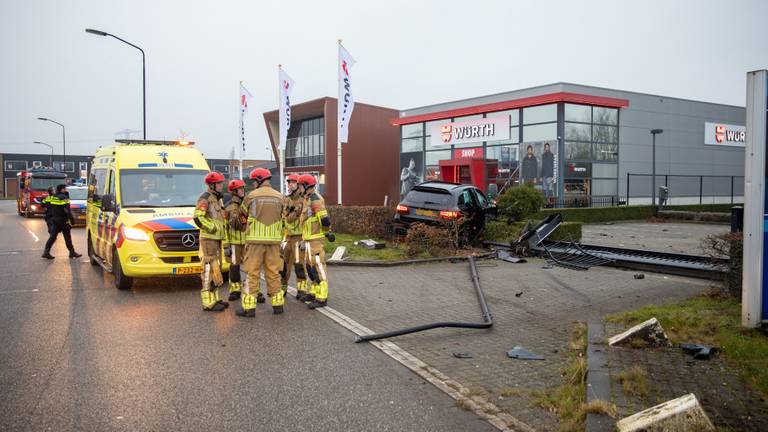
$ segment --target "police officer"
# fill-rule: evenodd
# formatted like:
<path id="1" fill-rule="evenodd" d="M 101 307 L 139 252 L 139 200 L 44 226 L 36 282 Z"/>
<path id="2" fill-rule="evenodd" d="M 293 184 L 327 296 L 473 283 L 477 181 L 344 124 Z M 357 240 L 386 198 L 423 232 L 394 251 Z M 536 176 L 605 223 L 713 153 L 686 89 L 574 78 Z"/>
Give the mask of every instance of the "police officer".
<path id="1" fill-rule="evenodd" d="M 54 191 L 53 187 L 47 187 L 47 196 L 42 200 L 42 204 L 44 209 L 44 219 L 46 223 L 47 227 L 47 231 L 50 235 L 53 229 L 52 220 L 52 213 L 53 209 L 50 204 L 54 196 Z"/>
<path id="2" fill-rule="evenodd" d="M 222 242 L 225 236 L 225 214 L 222 199 L 222 195 L 225 179 L 221 173 L 213 171 L 206 175 L 205 182 L 207 189 L 199 198 L 194 213 L 194 221 L 200 229 L 199 254 L 204 268 L 201 274 L 202 282 L 201 298 L 203 310 L 217 312 L 222 311 L 228 307 L 228 303 L 220 299 L 218 289 L 223 283 L 223 277 L 221 273 L 221 256 Z"/>
<path id="3" fill-rule="evenodd" d="M 259 287 L 261 270 L 263 270 L 274 315 L 283 313 L 284 295 L 280 285 L 280 270 L 284 267 L 280 253 L 280 245 L 283 239 L 284 225 L 282 217 L 283 211 L 284 196 L 272 188 L 269 181 L 272 174 L 265 168 L 255 168 L 249 176 L 254 182 L 255 189 L 247 195 L 242 205 L 243 210 L 247 215 L 247 222 L 246 241 L 243 266 L 248 275 L 246 288 L 241 297 L 241 307 L 236 312 L 237 316 L 250 317 L 255 316 L 256 302 L 248 287 Z"/>
<path id="4" fill-rule="evenodd" d="M 230 265 L 229 270 L 229 301 L 234 301 L 240 299 L 241 293 L 241 288 L 240 265 L 242 264 L 245 241 L 245 232 L 247 224 L 247 218 L 241 209 L 241 205 L 245 196 L 245 184 L 242 180 L 236 179 L 229 182 L 228 189 L 231 195 L 230 199 L 224 208 L 227 215 L 225 230 L 225 257 Z M 263 302 L 263 296 L 261 296 L 261 302 Z"/>
<path id="5" fill-rule="evenodd" d="M 56 194 L 47 198 L 46 218 L 49 213 L 50 215 L 46 222 L 50 221 L 49 230 L 49 238 L 46 243 L 44 252 L 41 257 L 48 259 L 56 258 L 49 253 L 57 238 L 59 233 L 63 234 L 66 246 L 69 249 L 69 258 L 77 258 L 83 256 L 75 251 L 71 238 L 71 226 L 75 223 L 74 218 L 71 212 L 69 195 L 65 184 L 59 184 L 56 188 Z"/>
<path id="6" fill-rule="evenodd" d="M 302 243 L 302 228 L 299 223 L 300 218 L 303 206 L 303 189 L 298 186 L 299 174 L 292 174 L 287 177 L 288 194 L 285 199 L 283 214 L 283 218 L 285 223 L 285 244 L 283 248 L 283 255 L 284 265 L 281 274 L 281 287 L 285 295 L 292 270 L 296 275 L 297 299 L 307 294 L 308 290 L 307 285 L 306 274 L 304 266 L 304 251 Z"/>
<path id="7" fill-rule="evenodd" d="M 305 262 L 307 273 L 312 283 L 311 292 L 299 300 L 308 302 L 310 310 L 327 306 L 328 290 L 328 281 L 325 261 L 324 238 L 334 243 L 335 237 L 331 230 L 331 223 L 322 197 L 316 190 L 316 181 L 314 176 L 306 174 L 300 177 L 299 183 L 304 189 L 304 200 L 300 223 L 302 227 L 302 237 L 305 244 Z"/>

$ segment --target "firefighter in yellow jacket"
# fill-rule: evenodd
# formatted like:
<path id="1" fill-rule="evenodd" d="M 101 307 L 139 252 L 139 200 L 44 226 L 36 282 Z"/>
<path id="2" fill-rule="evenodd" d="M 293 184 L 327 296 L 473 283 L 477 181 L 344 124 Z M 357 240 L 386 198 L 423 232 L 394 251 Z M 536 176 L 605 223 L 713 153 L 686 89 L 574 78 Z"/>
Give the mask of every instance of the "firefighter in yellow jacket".
<path id="1" fill-rule="evenodd" d="M 297 299 L 307 294 L 308 290 L 304 262 L 304 248 L 302 244 L 302 228 L 299 220 L 302 213 L 303 203 L 303 190 L 298 186 L 299 174 L 292 174 L 287 177 L 288 192 L 290 193 L 286 196 L 283 214 L 283 219 L 285 223 L 285 244 L 283 248 L 283 255 L 284 265 L 281 274 L 281 286 L 285 295 L 292 270 L 296 275 Z"/>
<path id="2" fill-rule="evenodd" d="M 224 244 L 225 257 L 230 264 L 229 271 L 229 301 L 239 300 L 241 295 L 242 287 L 240 268 L 243 261 L 246 231 L 247 225 L 247 216 L 243 212 L 241 206 L 245 197 L 245 184 L 242 180 L 236 179 L 229 182 L 228 187 L 231 197 L 226 205 L 225 210 L 227 215 L 226 228 L 226 236 Z M 259 292 L 257 296 L 257 302 L 262 303 L 265 301 L 263 295 Z"/>
<path id="3" fill-rule="evenodd" d="M 242 308 L 237 309 L 237 316 L 250 317 L 255 317 L 256 299 L 249 291 L 248 287 L 259 287 L 261 270 L 263 270 L 274 315 L 283 313 L 284 299 L 284 294 L 281 288 L 279 271 L 283 268 L 283 263 L 280 253 L 280 245 L 283 239 L 284 225 L 282 218 L 284 196 L 272 188 L 269 181 L 271 177 L 270 172 L 263 168 L 255 168 L 250 175 L 256 188 L 247 195 L 242 205 L 243 212 L 247 215 L 246 243 L 245 247 L 243 267 L 248 274 L 245 289 L 241 297 Z"/>
<path id="4" fill-rule="evenodd" d="M 218 289 L 223 283 L 223 277 L 221 273 L 221 256 L 222 242 L 225 236 L 225 221 L 226 217 L 222 200 L 222 192 L 225 180 L 222 174 L 214 171 L 206 175 L 205 180 L 208 189 L 199 197 L 194 213 L 194 221 L 200 229 L 199 252 L 203 269 L 201 274 L 202 282 L 201 298 L 203 311 L 222 311 L 228 307 L 228 303 L 220 299 Z"/>
<path id="5" fill-rule="evenodd" d="M 331 230 L 331 223 L 322 197 L 316 190 L 316 181 L 314 176 L 305 174 L 300 177 L 299 184 L 304 188 L 304 203 L 300 223 L 302 227 L 302 237 L 305 244 L 305 263 L 307 272 L 312 284 L 310 292 L 300 300 L 308 302 L 310 310 L 327 306 L 328 290 L 328 282 L 324 246 L 325 237 L 331 242 L 335 242 L 335 237 Z"/>

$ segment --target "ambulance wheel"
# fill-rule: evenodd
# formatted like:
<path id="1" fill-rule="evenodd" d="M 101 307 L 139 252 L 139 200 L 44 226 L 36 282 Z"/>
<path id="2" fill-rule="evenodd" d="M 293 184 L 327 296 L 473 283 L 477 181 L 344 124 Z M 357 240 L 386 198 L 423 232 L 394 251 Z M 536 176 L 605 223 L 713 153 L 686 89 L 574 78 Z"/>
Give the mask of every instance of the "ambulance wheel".
<path id="1" fill-rule="evenodd" d="M 122 269 L 119 258 L 118 253 L 115 248 L 113 251 L 112 267 L 112 271 L 115 279 L 115 285 L 117 289 L 122 290 L 129 290 L 131 287 L 133 282 L 133 278 L 124 275 Z"/>
<path id="2" fill-rule="evenodd" d="M 98 266 L 97 258 L 95 256 L 92 239 L 91 235 L 89 233 L 87 243 L 87 251 L 90 263 L 93 266 Z"/>

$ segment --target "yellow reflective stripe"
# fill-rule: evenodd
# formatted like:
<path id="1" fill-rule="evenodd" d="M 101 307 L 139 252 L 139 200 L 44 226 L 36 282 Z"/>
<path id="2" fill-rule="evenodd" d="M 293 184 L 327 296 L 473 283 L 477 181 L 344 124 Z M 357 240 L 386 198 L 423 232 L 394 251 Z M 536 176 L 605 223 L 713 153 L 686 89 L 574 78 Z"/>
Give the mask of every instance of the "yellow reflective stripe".
<path id="1" fill-rule="evenodd" d="M 249 217 L 248 222 L 248 228 L 246 236 L 246 240 L 255 241 L 281 241 L 282 239 L 283 222 L 281 220 L 276 222 L 271 225 L 267 226 L 252 217 Z"/>

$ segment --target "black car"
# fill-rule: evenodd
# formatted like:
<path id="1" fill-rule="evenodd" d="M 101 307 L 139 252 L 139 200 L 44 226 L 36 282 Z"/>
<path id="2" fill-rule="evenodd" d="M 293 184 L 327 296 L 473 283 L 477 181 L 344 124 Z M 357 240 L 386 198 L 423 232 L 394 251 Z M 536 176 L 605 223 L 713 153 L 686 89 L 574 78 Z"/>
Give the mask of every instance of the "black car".
<path id="1" fill-rule="evenodd" d="M 445 221 L 462 221 L 460 236 L 463 243 L 473 242 L 483 230 L 487 219 L 496 215 L 496 207 L 490 203 L 482 191 L 471 185 L 465 185 L 440 181 L 428 181 L 414 187 L 397 206 L 395 218 L 395 234 L 404 235 L 412 223 L 440 224 Z"/>

